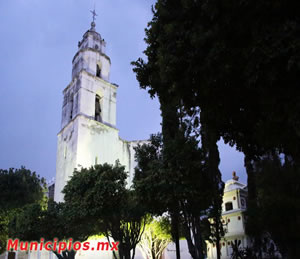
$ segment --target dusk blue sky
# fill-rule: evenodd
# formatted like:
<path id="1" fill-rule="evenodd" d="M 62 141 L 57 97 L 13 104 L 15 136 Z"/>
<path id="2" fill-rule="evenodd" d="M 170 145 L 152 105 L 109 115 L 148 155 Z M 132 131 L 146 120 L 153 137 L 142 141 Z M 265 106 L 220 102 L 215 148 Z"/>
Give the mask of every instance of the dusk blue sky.
<path id="1" fill-rule="evenodd" d="M 120 136 L 126 140 L 148 139 L 150 134 L 159 132 L 161 119 L 158 100 L 151 100 L 146 91 L 140 89 L 130 62 L 144 55 L 142 53 L 146 46 L 143 40 L 145 35 L 144 29 L 152 17 L 151 6 L 156 1 L 152 0 L 104 0 L 98 1 L 84 0 L 10 0 L 0 2 L 0 122 L 0 168 L 5 169 L 11 167 L 18 168 L 23 165 L 49 180 L 55 176 L 56 150 L 56 134 L 60 131 L 62 96 L 62 91 L 69 83 L 71 79 L 71 61 L 77 50 L 77 42 L 82 39 L 82 35 L 90 28 L 92 10 L 95 2 L 98 15 L 96 21 L 96 29 L 107 42 L 106 54 L 111 58 L 112 64 L 110 81 L 119 85 L 117 100 L 117 126 L 120 130 Z M 220 167 L 224 181 L 229 179 L 233 170 L 237 171 L 242 182 L 246 183 L 246 176 L 243 164 L 243 155 L 220 142 L 221 162 Z"/>

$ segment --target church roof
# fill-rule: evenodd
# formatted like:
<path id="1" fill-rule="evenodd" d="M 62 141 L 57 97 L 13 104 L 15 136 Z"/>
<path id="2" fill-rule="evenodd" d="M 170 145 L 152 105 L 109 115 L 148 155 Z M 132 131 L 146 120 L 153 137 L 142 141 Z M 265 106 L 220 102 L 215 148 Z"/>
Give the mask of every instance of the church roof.
<path id="1" fill-rule="evenodd" d="M 236 180 L 232 179 L 231 179 L 227 181 L 226 181 L 225 185 L 224 192 L 228 192 L 236 189 L 247 189 L 247 186 L 244 184 Z"/>

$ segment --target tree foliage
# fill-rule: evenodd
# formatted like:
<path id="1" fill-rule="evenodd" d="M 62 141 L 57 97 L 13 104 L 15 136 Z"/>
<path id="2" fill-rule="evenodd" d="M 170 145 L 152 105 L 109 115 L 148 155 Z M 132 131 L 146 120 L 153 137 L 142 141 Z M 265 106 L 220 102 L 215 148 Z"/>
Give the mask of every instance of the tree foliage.
<path id="1" fill-rule="evenodd" d="M 126 188 L 126 184 L 127 174 L 123 166 L 117 162 L 114 166 L 106 164 L 93 166 L 88 169 L 84 168 L 79 171 L 75 171 L 72 177 L 65 187 L 63 191 L 65 195 L 65 201 L 68 207 L 73 209 L 81 220 L 87 224 L 91 222 L 95 225 L 95 234 L 103 233 L 108 239 L 112 238 L 119 242 L 119 257 L 127 259 L 134 258 L 136 245 L 140 241 L 146 222 L 143 206 L 139 206 L 134 191 Z M 133 251 L 132 258 L 129 251 Z"/>
<path id="2" fill-rule="evenodd" d="M 256 162 L 260 163 L 262 157 L 272 160 L 267 154 L 277 152 L 289 158 L 297 169 L 300 164 L 300 132 L 300 98 L 297 92 L 300 73 L 300 41 L 299 37 L 300 27 L 298 15 L 300 5 L 297 1 L 247 0 L 230 1 L 222 0 L 203 1 L 199 0 L 158 0 L 155 6 L 153 18 L 146 30 L 146 38 L 147 48 L 145 52 L 148 61 L 140 59 L 133 63 L 141 87 L 148 90 L 151 96 L 158 96 L 162 107 L 165 103 L 175 106 L 189 117 L 189 127 L 194 134 L 204 138 L 204 153 L 212 155 L 209 163 L 215 178 L 216 188 L 221 179 L 217 168 L 218 156 L 215 144 L 219 137 L 245 154 L 245 164 L 248 175 L 248 207 L 254 209 L 260 201 L 256 172 Z M 280 176 L 285 179 L 287 187 L 299 184 L 299 177 L 290 182 L 293 174 L 287 171 Z M 295 198 L 290 192 L 285 191 L 286 197 L 290 202 Z M 276 213 L 268 215 L 275 218 L 271 222 L 277 218 Z M 216 198 L 216 204 L 220 204 L 220 199 Z M 289 228 L 286 222 L 283 226 Z"/>
<path id="3" fill-rule="evenodd" d="M 207 100 L 203 94 L 199 95 L 199 89 L 208 95 L 209 89 L 202 88 L 203 82 L 199 80 L 199 71 L 200 53 L 204 54 L 199 44 L 208 35 L 202 34 L 204 26 L 199 24 L 201 18 L 206 18 L 202 16 L 201 7 L 204 1 L 178 1 L 158 0 L 153 10 L 154 15 L 146 30 L 146 41 L 148 45 L 145 51 L 148 61 L 140 59 L 133 63 L 141 88 L 148 89 L 151 97 L 158 96 L 161 106 L 163 122 L 162 127 L 164 149 L 164 166 L 171 164 L 174 172 L 171 179 L 178 177 L 184 166 L 180 166 L 176 161 L 194 161 L 188 159 L 188 153 L 181 152 L 181 160 L 175 153 L 184 146 L 178 146 L 174 149 L 174 142 L 181 143 L 175 139 L 182 135 L 188 139 L 192 137 L 197 139 L 201 136 L 202 156 L 197 157 L 197 161 L 204 161 L 203 170 L 204 170 L 211 189 L 208 199 L 214 198 L 210 203 L 213 208 L 210 212 L 214 219 L 216 240 L 220 239 L 222 235 L 222 226 L 220 222 L 223 187 L 220 172 L 218 168 L 220 159 L 216 143 L 221 138 L 217 126 L 218 119 L 216 111 L 214 99 Z M 203 257 L 203 253 L 200 244 L 190 247 L 190 253 L 194 258 Z M 220 258 L 219 243 L 217 241 L 218 258 Z M 182 185 L 182 181 L 178 181 L 175 188 Z M 202 129 L 200 132 L 200 117 Z M 199 103 L 199 97 L 203 103 Z M 217 97 L 212 95 L 208 97 Z"/>
<path id="4" fill-rule="evenodd" d="M 42 202 L 44 193 L 45 183 L 44 179 L 42 178 L 34 172 L 32 172 L 24 167 L 22 167 L 19 169 L 10 168 L 9 170 L 4 170 L 0 169 L 0 253 L 4 251 L 6 247 L 6 240 L 7 242 L 9 228 L 8 227 L 9 220 L 24 206 L 37 202 Z"/>
<path id="5" fill-rule="evenodd" d="M 70 239 L 81 242 L 87 240 L 94 232 L 94 228 L 93 224 L 87 224 L 79 219 L 72 209 L 67 207 L 65 203 L 57 203 L 51 200 L 50 200 L 46 209 L 38 203 L 28 205 L 21 209 L 10 222 L 9 228 L 10 232 L 9 234 L 11 238 L 18 238 L 19 240 L 30 241 L 34 241 L 44 239 L 44 244 L 48 241 L 52 242 L 55 238 L 59 241 L 67 241 Z M 53 253 L 60 259 L 74 259 L 77 251 L 71 250 L 66 250 L 62 251 L 52 249 Z"/>
<path id="6" fill-rule="evenodd" d="M 274 145 L 290 154 L 298 155 L 299 149 L 294 143 L 299 143 L 299 96 L 294 94 L 297 90 L 299 78 L 299 24 L 298 16 L 299 6 L 298 1 L 273 1 L 269 0 L 259 1 L 242 0 L 229 2 L 224 0 L 198 1 L 186 0 L 182 1 L 158 0 L 155 7 L 153 20 L 149 23 L 146 40 L 148 46 L 145 52 L 149 62 L 140 59 L 134 63 L 138 79 L 142 88 L 147 88 L 152 96 L 167 92 L 170 99 L 180 98 L 185 109 L 195 115 L 204 109 L 211 115 L 206 120 L 215 125 L 220 135 L 232 145 L 236 143 L 238 150 L 255 155 L 267 149 L 273 149 Z M 195 129 L 201 126 L 196 122 Z"/>
<path id="7" fill-rule="evenodd" d="M 1 213 L 0 216 L 0 253 L 2 253 L 4 252 L 6 248 L 6 244 L 8 237 L 8 217 L 3 213 Z"/>
<path id="8" fill-rule="evenodd" d="M 161 259 L 163 255 L 163 253 L 165 249 L 171 241 L 172 239 L 170 232 L 171 234 L 171 227 L 170 222 L 168 217 L 162 217 L 158 218 L 154 218 L 147 224 L 144 232 L 138 245 L 141 249 L 142 252 L 144 256 L 144 258 L 153 259 Z"/>
<path id="9" fill-rule="evenodd" d="M 27 204 L 33 203 L 37 201 L 42 200 L 43 196 L 43 188 L 45 184 L 44 179 L 39 177 L 35 172 L 32 172 L 24 167 L 22 167 L 19 169 L 10 168 L 9 170 L 4 170 L 0 169 L 0 207 L 2 211 L 7 211 L 11 209 L 19 208 Z"/>
<path id="10" fill-rule="evenodd" d="M 172 224 L 172 214 L 175 208 L 177 209 L 180 228 L 188 243 L 189 251 L 193 258 L 204 258 L 205 244 L 204 240 L 208 238 L 210 233 L 209 221 L 207 219 L 207 214 L 213 215 L 214 208 L 213 203 L 216 198 L 212 196 L 215 193 L 214 186 L 210 173 L 205 166 L 205 159 L 201 148 L 198 147 L 198 142 L 193 138 L 180 135 L 168 142 L 169 147 L 168 152 L 164 151 L 164 146 L 161 134 L 151 136 L 150 143 L 139 146 L 136 149 L 137 164 L 134 181 L 134 187 L 139 195 L 140 202 L 146 205 L 147 211 L 153 215 L 162 215 L 167 212 L 171 217 Z M 175 237 L 172 227 L 175 227 L 171 224 L 171 232 L 174 241 Z"/>
<path id="11" fill-rule="evenodd" d="M 295 258 L 300 253 L 298 244 L 300 239 L 299 230 L 300 232 L 300 215 L 299 217 L 300 208 L 299 187 L 300 189 L 299 179 L 299 169 L 289 157 L 285 157 L 275 152 L 264 156 L 258 161 L 256 161 L 254 169 L 256 177 L 255 178 L 257 189 L 257 201 L 256 206 L 250 207 L 247 214 L 248 218 L 247 230 L 248 234 L 254 237 L 256 242 L 256 248 L 260 245 L 264 253 L 270 253 L 272 250 L 270 246 L 274 241 L 277 248 L 284 257 L 291 258 Z M 270 237 L 273 241 L 269 241 Z"/>

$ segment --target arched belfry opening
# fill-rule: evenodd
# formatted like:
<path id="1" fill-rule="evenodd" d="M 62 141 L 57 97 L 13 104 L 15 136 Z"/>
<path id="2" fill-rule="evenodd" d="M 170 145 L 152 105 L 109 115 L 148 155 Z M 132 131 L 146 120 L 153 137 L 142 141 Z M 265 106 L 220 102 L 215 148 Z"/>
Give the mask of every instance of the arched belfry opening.
<path id="1" fill-rule="evenodd" d="M 98 63 L 96 66 L 96 76 L 100 78 L 101 78 L 101 67 Z"/>
<path id="2" fill-rule="evenodd" d="M 95 98 L 95 120 L 99 122 L 102 122 L 101 105 L 101 99 L 99 95 L 96 95 Z"/>
<path id="3" fill-rule="evenodd" d="M 70 98 L 70 115 L 69 119 L 72 120 L 73 118 L 73 95 L 71 95 Z"/>

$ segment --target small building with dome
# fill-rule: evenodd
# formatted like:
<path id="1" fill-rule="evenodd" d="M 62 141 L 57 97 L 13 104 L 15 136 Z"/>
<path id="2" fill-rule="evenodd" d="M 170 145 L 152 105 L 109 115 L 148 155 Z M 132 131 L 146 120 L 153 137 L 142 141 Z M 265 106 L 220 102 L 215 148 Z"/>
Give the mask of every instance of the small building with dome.
<path id="1" fill-rule="evenodd" d="M 246 185 L 240 182 L 238 177 L 234 171 L 233 174 L 233 178 L 229 180 L 225 183 L 222 208 L 222 221 L 224 228 L 225 232 L 225 236 L 221 240 L 220 246 L 221 248 L 221 259 L 227 259 L 231 258 L 232 252 L 232 244 L 239 244 L 239 248 L 243 248 L 250 247 L 250 239 L 246 236 L 245 231 L 245 218 L 244 213 L 246 210 L 247 205 L 246 203 L 248 190 Z M 217 258 L 216 244 L 211 243 L 207 242 L 207 258 L 212 259 Z"/>

